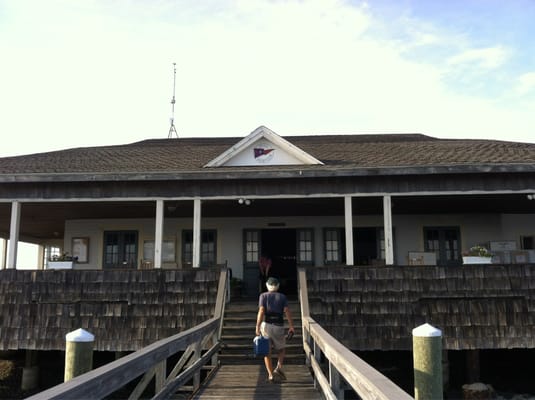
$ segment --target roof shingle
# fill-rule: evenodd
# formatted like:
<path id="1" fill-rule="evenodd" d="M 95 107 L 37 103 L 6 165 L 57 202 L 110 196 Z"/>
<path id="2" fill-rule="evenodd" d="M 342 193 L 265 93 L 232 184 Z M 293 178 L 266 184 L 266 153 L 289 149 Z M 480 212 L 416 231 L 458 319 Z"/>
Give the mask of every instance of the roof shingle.
<path id="1" fill-rule="evenodd" d="M 535 164 L 535 144 L 488 140 L 439 139 L 419 134 L 385 134 L 381 135 L 340 135 L 290 136 L 284 138 L 321 161 L 326 165 L 311 167 L 320 169 L 339 168 L 372 168 L 417 167 L 490 164 L 496 165 L 527 164 Z M 168 173 L 179 172 L 202 172 L 204 165 L 239 141 L 240 138 L 200 138 L 152 139 L 125 145 L 79 148 L 20 156 L 0 158 L 0 174 L 40 174 L 135 173 L 158 172 Z"/>

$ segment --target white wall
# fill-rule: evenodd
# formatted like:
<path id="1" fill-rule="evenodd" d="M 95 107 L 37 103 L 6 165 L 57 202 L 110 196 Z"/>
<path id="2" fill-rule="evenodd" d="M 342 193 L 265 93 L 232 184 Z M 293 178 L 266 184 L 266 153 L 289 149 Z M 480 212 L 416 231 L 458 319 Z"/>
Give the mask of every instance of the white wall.
<path id="1" fill-rule="evenodd" d="M 461 234 L 461 249 L 465 250 L 474 245 L 494 240 L 516 240 L 519 247 L 519 235 L 535 235 L 535 215 L 501 215 L 495 214 L 467 215 L 454 214 L 450 215 L 393 215 L 395 264 L 407 265 L 406 255 L 410 251 L 424 251 L 423 227 L 459 227 Z M 287 217 L 253 218 L 202 218 L 201 229 L 217 229 L 217 262 L 222 264 L 226 261 L 236 277 L 243 277 L 243 229 L 270 229 L 269 223 L 285 223 L 284 228 L 314 228 L 316 266 L 323 264 L 323 228 L 344 227 L 344 216 L 327 217 Z M 127 220 L 71 220 L 66 223 L 65 251 L 71 252 L 71 242 L 73 237 L 89 237 L 89 263 L 79 264 L 77 268 L 100 268 L 102 264 L 103 232 L 109 230 L 137 230 L 139 235 L 139 260 L 142 259 L 143 240 L 154 240 L 155 219 Z M 193 225 L 192 218 L 166 218 L 164 222 L 164 240 L 174 239 L 176 243 L 176 263 L 164 265 L 164 268 L 180 266 L 182 230 L 191 230 Z M 354 216 L 354 227 L 380 227 L 383 223 L 383 215 Z"/>

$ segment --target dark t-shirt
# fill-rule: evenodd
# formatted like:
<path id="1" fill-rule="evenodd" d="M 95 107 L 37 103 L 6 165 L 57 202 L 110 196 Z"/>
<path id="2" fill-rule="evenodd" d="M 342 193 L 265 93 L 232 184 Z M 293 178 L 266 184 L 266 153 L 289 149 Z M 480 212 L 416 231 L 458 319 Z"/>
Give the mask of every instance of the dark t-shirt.
<path id="1" fill-rule="evenodd" d="M 265 321 L 269 323 L 282 324 L 283 322 L 283 316 L 284 310 L 288 305 L 287 297 L 283 294 L 278 292 L 265 292 L 260 295 L 259 300 L 259 307 L 264 307 L 265 313 Z"/>

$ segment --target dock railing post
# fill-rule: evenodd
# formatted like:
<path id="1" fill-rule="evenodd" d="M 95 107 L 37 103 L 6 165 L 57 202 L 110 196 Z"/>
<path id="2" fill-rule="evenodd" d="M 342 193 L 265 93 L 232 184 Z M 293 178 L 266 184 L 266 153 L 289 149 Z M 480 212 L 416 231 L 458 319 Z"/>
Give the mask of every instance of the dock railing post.
<path id="1" fill-rule="evenodd" d="M 414 394 L 415 400 L 426 400 L 428 399 L 439 400 L 443 399 L 442 353 L 442 331 L 426 323 L 412 330 L 413 341 L 414 379 Z"/>
<path id="2" fill-rule="evenodd" d="M 65 366 L 64 379 L 65 382 L 92 369 L 93 359 L 93 351 L 94 335 L 80 328 L 67 334 L 66 339 Z"/>

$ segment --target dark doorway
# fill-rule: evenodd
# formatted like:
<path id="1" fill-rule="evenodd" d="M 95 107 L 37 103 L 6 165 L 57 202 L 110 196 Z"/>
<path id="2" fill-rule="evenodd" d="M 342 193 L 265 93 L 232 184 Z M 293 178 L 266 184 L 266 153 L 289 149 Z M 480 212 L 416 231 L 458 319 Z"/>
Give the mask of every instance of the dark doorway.
<path id="1" fill-rule="evenodd" d="M 297 293 L 296 243 L 296 229 L 265 229 L 261 231 L 261 254 L 271 259 L 272 265 L 269 275 L 278 278 L 280 282 L 280 291 L 285 294 L 294 295 Z"/>
<path id="2" fill-rule="evenodd" d="M 368 228 L 354 228 L 353 242 L 355 253 L 354 261 L 356 265 L 371 265 L 373 260 L 378 259 L 378 235 L 377 228 L 373 227 Z"/>

